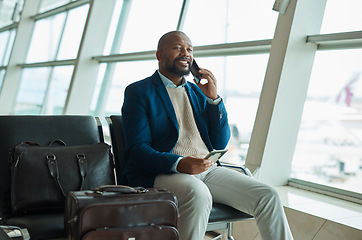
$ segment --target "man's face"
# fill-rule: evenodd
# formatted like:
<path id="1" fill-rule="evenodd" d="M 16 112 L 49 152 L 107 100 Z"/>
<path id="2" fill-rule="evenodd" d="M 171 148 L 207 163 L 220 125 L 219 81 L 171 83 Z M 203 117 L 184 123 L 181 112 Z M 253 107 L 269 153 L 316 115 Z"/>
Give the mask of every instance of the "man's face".
<path id="1" fill-rule="evenodd" d="M 166 71 L 170 73 L 179 77 L 185 76 L 190 73 L 190 67 L 193 60 L 193 48 L 191 42 L 187 36 L 180 34 L 174 34 L 168 38 L 163 47 L 161 51 L 161 57 L 159 58 L 160 66 Z"/>

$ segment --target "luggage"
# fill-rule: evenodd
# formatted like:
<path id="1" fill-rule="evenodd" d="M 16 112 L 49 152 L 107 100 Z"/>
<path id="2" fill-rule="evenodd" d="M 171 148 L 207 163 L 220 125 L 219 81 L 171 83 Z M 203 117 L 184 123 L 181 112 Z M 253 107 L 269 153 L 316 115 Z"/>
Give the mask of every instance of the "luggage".
<path id="1" fill-rule="evenodd" d="M 28 230 L 25 228 L 21 228 L 17 226 L 1 225 L 0 226 L 0 240 L 9 240 L 13 239 L 22 240 L 29 240 L 30 238 L 30 236 Z"/>
<path id="2" fill-rule="evenodd" d="M 11 239 L 5 231 L 0 227 L 0 239 L 3 240 L 11 240 Z"/>
<path id="3" fill-rule="evenodd" d="M 67 146 L 60 140 L 55 140 L 48 146 L 39 146 L 39 144 L 32 142 L 24 142 L 19 144 L 13 148 L 10 154 L 11 170 L 11 202 L 14 213 L 36 210 L 58 209 L 63 212 L 67 193 L 72 191 L 92 189 L 103 185 L 114 184 L 114 161 L 110 146 L 104 143 L 100 143 L 87 145 Z M 60 146 L 53 146 L 55 142 L 63 144 Z"/>
<path id="4" fill-rule="evenodd" d="M 167 226 L 157 228 L 150 226 L 146 226 L 144 227 L 124 228 L 100 229 L 87 233 L 82 240 L 139 240 L 137 239 L 144 240 L 170 240 L 179 239 L 177 230 L 175 227 Z"/>
<path id="5" fill-rule="evenodd" d="M 89 191 L 77 191 L 69 192 L 66 203 L 65 224 L 67 235 L 69 240 L 85 240 L 104 239 L 111 240 L 115 239 L 120 240 L 144 240 L 165 239 L 169 240 L 178 239 L 177 222 L 178 224 L 178 210 L 176 197 L 171 193 L 165 190 L 157 189 L 132 188 L 127 186 L 118 185 L 118 186 L 113 185 L 111 186 L 105 186 Z"/>

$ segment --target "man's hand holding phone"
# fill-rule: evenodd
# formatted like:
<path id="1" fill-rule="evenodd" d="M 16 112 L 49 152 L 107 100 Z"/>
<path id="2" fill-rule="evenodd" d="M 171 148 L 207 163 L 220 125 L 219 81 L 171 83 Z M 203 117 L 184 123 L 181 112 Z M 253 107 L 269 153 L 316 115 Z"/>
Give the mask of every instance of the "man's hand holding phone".
<path id="1" fill-rule="evenodd" d="M 185 173 L 187 174 L 194 175 L 199 174 L 209 169 L 213 164 L 213 162 L 208 159 L 195 157 L 191 156 L 187 156 L 189 157 L 185 157 L 180 160 L 177 166 L 177 171 L 181 173 Z"/>
<path id="2" fill-rule="evenodd" d="M 194 77 L 196 84 L 199 84 L 201 80 L 201 78 L 203 74 L 201 72 L 200 74 L 200 69 L 198 65 L 194 59 L 193 62 L 191 66 L 191 70 L 190 68 L 192 74 Z"/>
<path id="3" fill-rule="evenodd" d="M 212 151 L 203 158 L 207 159 L 211 160 L 214 164 L 215 163 L 229 150 L 225 149 L 223 150 L 214 150 Z"/>
<path id="4" fill-rule="evenodd" d="M 192 74 L 193 74 L 195 82 L 205 95 L 206 96 L 211 99 L 214 100 L 218 99 L 217 90 L 217 83 L 216 79 L 213 74 L 209 70 L 202 68 L 199 67 L 194 58 L 193 60 L 193 64 L 192 64 L 190 69 Z M 204 79 L 208 82 L 204 83 L 201 83 L 201 79 Z"/>

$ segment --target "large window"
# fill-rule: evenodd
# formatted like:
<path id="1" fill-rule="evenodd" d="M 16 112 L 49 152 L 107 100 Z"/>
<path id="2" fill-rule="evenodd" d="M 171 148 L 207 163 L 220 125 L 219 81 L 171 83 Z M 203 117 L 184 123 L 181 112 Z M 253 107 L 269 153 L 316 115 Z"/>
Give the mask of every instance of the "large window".
<path id="1" fill-rule="evenodd" d="M 362 62 L 362 45 L 351 45 L 349 41 L 343 39 L 348 37 L 348 32 L 362 31 L 362 2 L 357 0 L 347 0 L 341 5 L 339 1 L 333 0 L 328 0 L 325 11 L 321 32 L 324 38 L 338 36 L 339 42 L 334 40 L 333 48 L 324 47 L 316 53 L 308 91 L 293 160 L 291 177 L 301 180 L 339 189 L 355 192 L 362 193 L 361 183 L 362 179 Z"/>
<path id="2" fill-rule="evenodd" d="M 361 180 L 362 182 L 362 67 L 360 63 L 362 58 L 362 49 L 358 50 L 343 50 L 325 51 L 317 52 L 309 87 L 307 100 L 305 104 L 302 120 L 293 161 L 292 177 L 300 179 L 362 193 Z"/>
<path id="3" fill-rule="evenodd" d="M 74 60 L 77 56 L 82 35 L 89 7 L 87 4 L 76 8 L 53 15 L 36 21 L 33 34 L 26 61 L 25 68 L 22 75 L 21 82 L 16 101 L 15 108 L 13 112 L 17 114 L 62 114 L 65 104 L 74 67 Z M 61 62 L 58 67 L 57 61 L 71 60 L 63 67 Z M 35 64 L 41 62 L 44 67 L 34 67 L 30 64 Z M 52 2 L 48 1 L 43 1 L 43 6 L 49 6 Z"/>

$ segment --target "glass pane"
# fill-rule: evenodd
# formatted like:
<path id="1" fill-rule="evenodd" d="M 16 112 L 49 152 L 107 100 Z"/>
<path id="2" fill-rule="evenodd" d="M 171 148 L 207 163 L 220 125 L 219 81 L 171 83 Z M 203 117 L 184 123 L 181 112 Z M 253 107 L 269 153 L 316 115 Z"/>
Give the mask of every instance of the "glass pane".
<path id="1" fill-rule="evenodd" d="M 8 65 L 5 62 L 4 57 L 5 59 L 6 52 L 8 48 L 9 40 L 9 31 L 3 31 L 5 32 L 0 32 L 0 66 Z"/>
<path id="2" fill-rule="evenodd" d="M 5 70 L 0 70 L 0 95 L 1 93 L 2 87 L 5 75 Z"/>
<path id="3" fill-rule="evenodd" d="M 190 1 L 185 21 L 184 30 L 192 40 L 194 46 L 233 42 L 237 42 L 264 39 L 272 39 L 274 34 L 278 13 L 272 10 L 274 1 L 268 0 L 249 1 L 241 0 L 214 1 L 202 0 L 197 1 Z"/>
<path id="4" fill-rule="evenodd" d="M 338 0 L 328 0 L 326 6 L 325 12 L 322 25 L 321 32 L 322 33 L 346 32 L 351 31 L 361 31 L 362 27 L 362 0 L 345 0 L 342 2 Z"/>
<path id="5" fill-rule="evenodd" d="M 146 0 L 138 0 L 136 1 L 132 1 L 132 4 L 127 23 L 121 47 L 120 52 L 136 52 L 150 50 L 155 50 L 159 39 L 166 32 L 176 29 L 180 11 L 182 2 L 181 0 L 175 0 L 171 1 L 167 0 L 156 0 L 152 1 Z"/>
<path id="6" fill-rule="evenodd" d="M 42 113 L 45 114 L 62 114 L 65 104 L 68 93 L 70 83 L 73 71 L 74 66 L 62 66 L 60 67 L 56 67 L 54 68 L 50 84 L 48 88 L 47 97 L 45 101 L 44 100 L 44 105 Z"/>
<path id="7" fill-rule="evenodd" d="M 15 30 L 12 30 L 8 31 L 0 32 L 0 66 L 4 66 L 8 65 L 8 63 L 10 55 L 14 41 L 15 35 Z"/>
<path id="8" fill-rule="evenodd" d="M 24 0 L 1 0 L 0 3 L 0 28 L 11 24 L 19 21 L 24 2 Z"/>
<path id="9" fill-rule="evenodd" d="M 337 51 L 325 51 L 317 52 L 312 73 L 306 101 L 292 165 L 292 172 L 291 177 L 352 191 L 362 193 L 362 189 L 361 185 L 362 179 L 362 68 L 361 64 L 362 54 L 362 50 L 339 50 Z"/>
<path id="10" fill-rule="evenodd" d="M 88 13 L 89 5 L 84 5 L 84 6 L 71 10 L 69 13 L 66 24 L 59 51 L 57 58 L 58 60 L 71 59 L 76 58 L 78 52 L 79 46 L 83 32 L 86 18 Z"/>
<path id="11" fill-rule="evenodd" d="M 101 63 L 103 64 L 100 64 L 98 73 L 97 80 L 93 95 L 90 110 L 90 114 L 95 114 L 95 109 L 96 109 L 99 98 L 100 92 L 103 82 L 107 65 L 106 63 Z M 117 115 L 119 113 L 118 111 Z"/>
<path id="12" fill-rule="evenodd" d="M 228 118 L 232 134 L 230 141 L 227 147 L 230 150 L 223 156 L 222 161 L 241 165 L 245 163 L 246 156 L 248 149 L 252 130 L 256 114 L 265 73 L 268 61 L 269 54 L 260 54 L 256 55 L 250 55 L 223 57 L 207 58 L 198 58 L 197 60 L 199 65 L 212 71 L 218 82 L 218 93 L 223 98 L 228 114 Z M 192 76 L 188 76 L 187 79 L 193 83 Z"/>
<path id="13" fill-rule="evenodd" d="M 54 60 L 57 52 L 61 33 L 65 19 L 65 13 L 61 13 L 56 15 L 55 15 L 48 18 L 42 19 L 36 22 L 26 62 L 28 63 L 50 61 Z"/>
<path id="14" fill-rule="evenodd" d="M 116 4 L 114 8 L 114 12 L 112 14 L 112 19 L 109 28 L 109 30 L 106 42 L 103 53 L 105 54 L 103 55 L 108 55 L 111 53 L 111 49 L 113 41 L 114 40 L 118 22 L 119 16 L 122 9 L 123 4 L 123 0 L 116 0 Z"/>
<path id="15" fill-rule="evenodd" d="M 47 11 L 63 5 L 68 3 L 72 0 L 41 0 L 40 2 L 39 13 Z"/>
<path id="16" fill-rule="evenodd" d="M 116 69 L 113 76 L 112 86 L 110 92 L 108 96 L 106 107 L 106 115 L 116 114 L 120 114 L 120 111 L 123 103 L 124 93 L 125 87 L 131 83 L 145 78 L 151 75 L 156 71 L 157 67 L 157 63 L 154 59 L 150 61 L 134 62 L 122 62 L 116 64 Z M 139 71 L 140 68 L 143 71 Z"/>
<path id="17" fill-rule="evenodd" d="M 51 68 L 30 68 L 25 70 L 24 68 L 20 86 L 17 97 L 14 112 L 14 114 L 41 114 L 42 105 L 45 97 L 46 89 L 47 88 L 49 75 Z"/>

